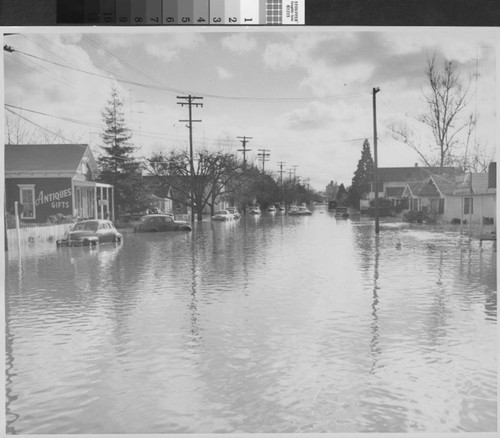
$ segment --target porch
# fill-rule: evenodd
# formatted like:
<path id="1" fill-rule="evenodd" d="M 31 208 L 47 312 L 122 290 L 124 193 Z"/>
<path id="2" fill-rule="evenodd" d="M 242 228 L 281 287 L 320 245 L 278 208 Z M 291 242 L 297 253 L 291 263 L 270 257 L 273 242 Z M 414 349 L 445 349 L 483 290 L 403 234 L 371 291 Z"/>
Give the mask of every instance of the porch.
<path id="1" fill-rule="evenodd" d="M 73 181 L 73 214 L 78 220 L 93 219 L 104 219 L 115 220 L 114 203 L 114 189 L 112 185 L 100 183 L 84 181 Z"/>

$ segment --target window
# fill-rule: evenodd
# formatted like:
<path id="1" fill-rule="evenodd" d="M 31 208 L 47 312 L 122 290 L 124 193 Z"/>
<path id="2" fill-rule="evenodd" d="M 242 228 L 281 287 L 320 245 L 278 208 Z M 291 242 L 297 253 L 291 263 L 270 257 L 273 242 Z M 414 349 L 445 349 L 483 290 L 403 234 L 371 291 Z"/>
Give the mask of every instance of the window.
<path id="1" fill-rule="evenodd" d="M 418 211 L 420 208 L 420 199 L 416 198 L 414 198 L 410 201 L 412 201 L 412 208 L 410 208 L 414 211 Z"/>
<path id="2" fill-rule="evenodd" d="M 35 204 L 35 184 L 27 184 L 25 185 L 18 185 L 20 192 L 19 198 L 20 200 L 20 210 L 22 219 L 36 219 Z"/>
<path id="3" fill-rule="evenodd" d="M 473 214 L 473 198 L 464 198 L 464 214 Z"/>

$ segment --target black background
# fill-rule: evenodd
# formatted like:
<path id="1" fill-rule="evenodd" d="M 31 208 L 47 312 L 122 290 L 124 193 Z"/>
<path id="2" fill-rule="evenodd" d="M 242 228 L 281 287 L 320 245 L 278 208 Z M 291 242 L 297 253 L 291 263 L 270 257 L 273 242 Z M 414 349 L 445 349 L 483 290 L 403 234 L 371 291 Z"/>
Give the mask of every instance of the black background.
<path id="1" fill-rule="evenodd" d="M 372 26 L 500 26 L 500 0 L 305 0 L 305 25 Z M 0 25 L 7 26 L 54 26 L 66 23 L 82 24 L 79 18 L 82 13 L 82 0 L 0 0 Z"/>

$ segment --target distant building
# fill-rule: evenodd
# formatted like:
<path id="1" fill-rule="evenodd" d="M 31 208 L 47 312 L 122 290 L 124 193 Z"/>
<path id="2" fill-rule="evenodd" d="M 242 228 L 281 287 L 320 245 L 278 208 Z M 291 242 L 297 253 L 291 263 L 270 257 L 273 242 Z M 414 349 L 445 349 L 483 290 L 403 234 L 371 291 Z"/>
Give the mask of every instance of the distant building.
<path id="1" fill-rule="evenodd" d="M 450 168 L 413 167 L 399 168 L 379 168 L 379 181 L 378 190 L 380 198 L 389 200 L 392 206 L 402 210 L 421 211 L 434 214 L 441 221 L 448 222 L 455 220 L 476 222 L 483 221 L 493 224 L 496 220 L 496 163 L 491 163 L 488 173 L 466 173 L 458 169 Z M 373 183 L 372 189 L 368 199 L 374 199 Z"/>
<path id="2" fill-rule="evenodd" d="M 333 181 L 332 181 L 326 186 L 325 191 L 325 201 L 331 201 L 336 200 L 339 187 L 337 183 Z"/>
<path id="3" fill-rule="evenodd" d="M 73 216 L 79 219 L 100 218 L 108 218 L 114 221 L 113 194 L 113 186 L 96 182 L 99 171 L 96 162 L 88 145 L 80 144 L 36 144 L 34 145 L 5 145 L 5 185 L 6 207 L 7 212 L 13 214 L 15 201 L 19 203 L 20 219 L 25 222 L 40 223 L 46 222 L 50 217 L 59 214 L 67 216 Z"/>

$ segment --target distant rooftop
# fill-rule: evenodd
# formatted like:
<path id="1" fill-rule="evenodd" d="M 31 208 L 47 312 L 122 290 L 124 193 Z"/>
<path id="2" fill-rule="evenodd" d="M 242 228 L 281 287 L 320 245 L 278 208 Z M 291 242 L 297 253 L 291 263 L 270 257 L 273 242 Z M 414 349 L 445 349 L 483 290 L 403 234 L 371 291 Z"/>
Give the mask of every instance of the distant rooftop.
<path id="1" fill-rule="evenodd" d="M 5 145 L 5 172 L 48 172 L 52 171 L 59 172 L 75 172 L 86 152 L 88 145 L 82 144 L 46 144 L 24 145 L 10 145 Z"/>
<path id="2" fill-rule="evenodd" d="M 463 174 L 462 170 L 450 167 L 439 168 L 441 167 L 423 167 L 415 166 L 413 167 L 386 167 L 378 168 L 378 178 L 380 182 L 395 182 L 399 181 L 404 182 L 420 181 L 432 175 L 444 175 L 449 177 L 456 176 Z"/>

